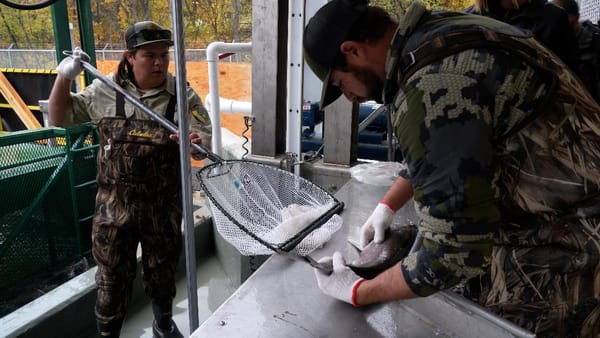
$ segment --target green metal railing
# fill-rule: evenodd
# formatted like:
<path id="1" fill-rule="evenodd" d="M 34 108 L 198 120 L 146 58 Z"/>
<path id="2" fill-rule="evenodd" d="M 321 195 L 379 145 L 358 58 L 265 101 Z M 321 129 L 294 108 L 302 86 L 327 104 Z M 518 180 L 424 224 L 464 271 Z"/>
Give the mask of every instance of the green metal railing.
<path id="1" fill-rule="evenodd" d="M 0 135 L 0 301 L 26 285 L 28 281 L 63 268 L 91 253 L 91 223 L 93 218 L 96 189 L 96 156 L 98 149 L 98 133 L 93 125 L 81 125 L 71 128 L 48 128 L 10 133 Z"/>

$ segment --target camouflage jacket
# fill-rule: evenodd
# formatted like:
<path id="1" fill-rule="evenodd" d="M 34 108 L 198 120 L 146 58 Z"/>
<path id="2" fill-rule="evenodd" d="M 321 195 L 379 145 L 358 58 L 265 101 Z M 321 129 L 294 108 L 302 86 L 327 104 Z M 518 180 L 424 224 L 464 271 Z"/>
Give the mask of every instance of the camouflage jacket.
<path id="1" fill-rule="evenodd" d="M 413 4 L 400 22 L 386 61 L 386 83 L 397 81 L 401 77 L 396 66 L 409 52 L 447 32 L 465 28 L 481 28 L 526 40 L 538 53 L 538 59 L 545 60 L 547 68 L 537 66 L 503 48 L 471 48 L 445 57 L 422 67 L 396 86 L 395 94 L 383 99 L 394 107 L 393 124 L 406 167 L 402 175 L 411 181 L 423 244 L 419 250 L 406 257 L 401 264 L 404 276 L 411 289 L 418 295 L 425 296 L 484 273 L 488 269 L 497 231 L 508 223 L 519 223 L 525 226 L 539 226 L 540 222 L 550 223 L 576 209 L 579 202 L 598 197 L 600 176 L 600 109 L 556 57 L 535 41 L 526 37 L 523 32 L 501 22 L 484 17 L 466 14 L 430 12 Z"/>
<path id="2" fill-rule="evenodd" d="M 69 125 L 90 122 L 97 123 L 102 117 L 116 117 L 116 110 L 115 91 L 96 78 L 93 83 L 78 93 L 72 95 L 72 105 L 66 113 L 65 125 Z M 130 80 L 126 80 L 124 86 L 128 93 L 158 113 L 164 115 L 171 96 L 175 94 L 175 79 L 172 74 L 168 74 L 164 85 L 141 94 Z M 200 96 L 189 86 L 187 90 L 188 106 L 190 113 L 190 129 L 197 131 L 203 137 L 209 138 L 211 134 L 211 121 L 207 111 L 203 105 Z M 138 109 L 132 104 L 125 101 L 125 116 L 137 119 L 151 119 L 146 114 Z M 178 113 L 175 113 L 175 121 L 176 125 Z"/>

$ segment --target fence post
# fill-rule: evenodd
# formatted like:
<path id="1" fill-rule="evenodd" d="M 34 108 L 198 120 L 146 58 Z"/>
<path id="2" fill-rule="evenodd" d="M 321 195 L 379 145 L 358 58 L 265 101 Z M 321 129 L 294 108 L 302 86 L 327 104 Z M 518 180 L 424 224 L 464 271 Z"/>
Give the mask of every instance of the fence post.
<path id="1" fill-rule="evenodd" d="M 9 62 L 9 68 L 14 68 L 13 65 L 12 61 L 12 57 L 11 50 L 14 44 L 12 43 L 11 43 L 8 48 L 8 53 L 7 51 Z"/>

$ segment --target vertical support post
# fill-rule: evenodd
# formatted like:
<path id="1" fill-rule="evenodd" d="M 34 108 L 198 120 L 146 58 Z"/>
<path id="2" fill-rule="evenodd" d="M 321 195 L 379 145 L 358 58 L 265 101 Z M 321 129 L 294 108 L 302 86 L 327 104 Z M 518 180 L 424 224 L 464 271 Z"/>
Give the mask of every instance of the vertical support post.
<path id="1" fill-rule="evenodd" d="M 68 14 L 66 0 L 57 0 L 51 7 L 51 11 L 54 34 L 55 43 L 56 49 L 56 58 L 59 63 L 65 57 L 62 53 L 63 50 L 72 50 L 72 44 L 71 46 L 69 23 Z"/>
<path id="2" fill-rule="evenodd" d="M 293 0 L 289 0 L 288 29 L 289 34 L 287 50 L 288 55 L 287 74 L 287 82 L 288 94 L 286 106 L 287 114 L 287 135 L 286 152 L 301 158 L 301 140 L 302 118 L 302 104 L 303 62 L 302 47 L 304 23 L 304 1 Z M 300 166 L 294 166 L 294 172 L 300 176 Z"/>
<path id="3" fill-rule="evenodd" d="M 179 143 L 181 167 L 182 202 L 182 211 L 185 243 L 184 244 L 185 250 L 188 299 L 188 309 L 190 334 L 199 327 L 197 284 L 196 278 L 197 274 L 196 259 L 195 234 L 193 215 L 193 203 L 191 183 L 191 170 L 189 126 L 189 112 L 187 98 L 187 80 L 185 64 L 185 49 L 182 1 L 171 0 L 170 5 L 174 36 L 174 48 L 176 75 L 176 85 L 179 139 Z"/>
<path id="4" fill-rule="evenodd" d="M 359 104 L 350 102 L 342 96 L 340 98 L 325 108 L 324 111 L 323 134 L 324 138 L 324 163 L 334 165 L 349 166 L 356 161 L 357 157 L 358 131 L 358 112 Z"/>
<path id="5" fill-rule="evenodd" d="M 253 124 L 252 155 L 272 157 L 285 152 L 286 138 L 286 126 L 285 107 L 287 91 L 285 65 L 287 61 L 286 51 L 287 39 L 287 1 L 255 0 L 252 3 L 252 41 L 252 111 L 256 119 Z"/>
<path id="6" fill-rule="evenodd" d="M 91 0 L 77 0 L 78 23 L 80 34 L 81 47 L 90 57 L 89 63 L 95 67 L 96 67 L 96 58 L 94 37 L 93 30 L 93 18 L 91 10 Z M 91 83 L 93 79 L 92 75 L 85 71 L 84 79 L 85 77 L 85 86 Z"/>

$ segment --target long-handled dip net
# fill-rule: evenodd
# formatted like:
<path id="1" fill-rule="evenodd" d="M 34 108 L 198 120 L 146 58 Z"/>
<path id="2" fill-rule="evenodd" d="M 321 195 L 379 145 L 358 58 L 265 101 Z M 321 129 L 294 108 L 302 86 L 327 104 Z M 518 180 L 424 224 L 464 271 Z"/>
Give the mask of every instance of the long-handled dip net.
<path id="1" fill-rule="evenodd" d="M 191 144 L 194 148 L 207 156 L 213 163 L 202 168 L 197 174 L 201 185 L 209 198 L 214 222 L 218 230 L 224 238 L 244 255 L 260 255 L 276 253 L 307 262 L 312 266 L 331 273 L 331 265 L 320 264 L 308 255 L 328 241 L 331 237 L 342 225 L 342 218 L 336 214 L 342 210 L 343 204 L 322 188 L 309 181 L 290 172 L 271 166 L 245 160 L 224 160 L 201 145 Z M 175 125 L 146 106 L 87 62 L 81 61 L 82 67 L 114 90 L 122 94 L 125 98 L 168 130 L 176 134 L 177 130 Z"/>
<path id="2" fill-rule="evenodd" d="M 326 269 L 308 256 L 312 251 L 322 246 L 342 225 L 341 217 L 335 214 L 343 208 L 343 204 L 335 199 L 332 195 L 313 183 L 288 171 L 262 164 L 244 160 L 232 160 L 213 163 L 203 168 L 197 174 L 200 182 L 210 201 L 214 222 L 220 234 L 244 255 L 257 255 L 277 253 L 299 258 L 308 262 L 315 267 Z"/>

